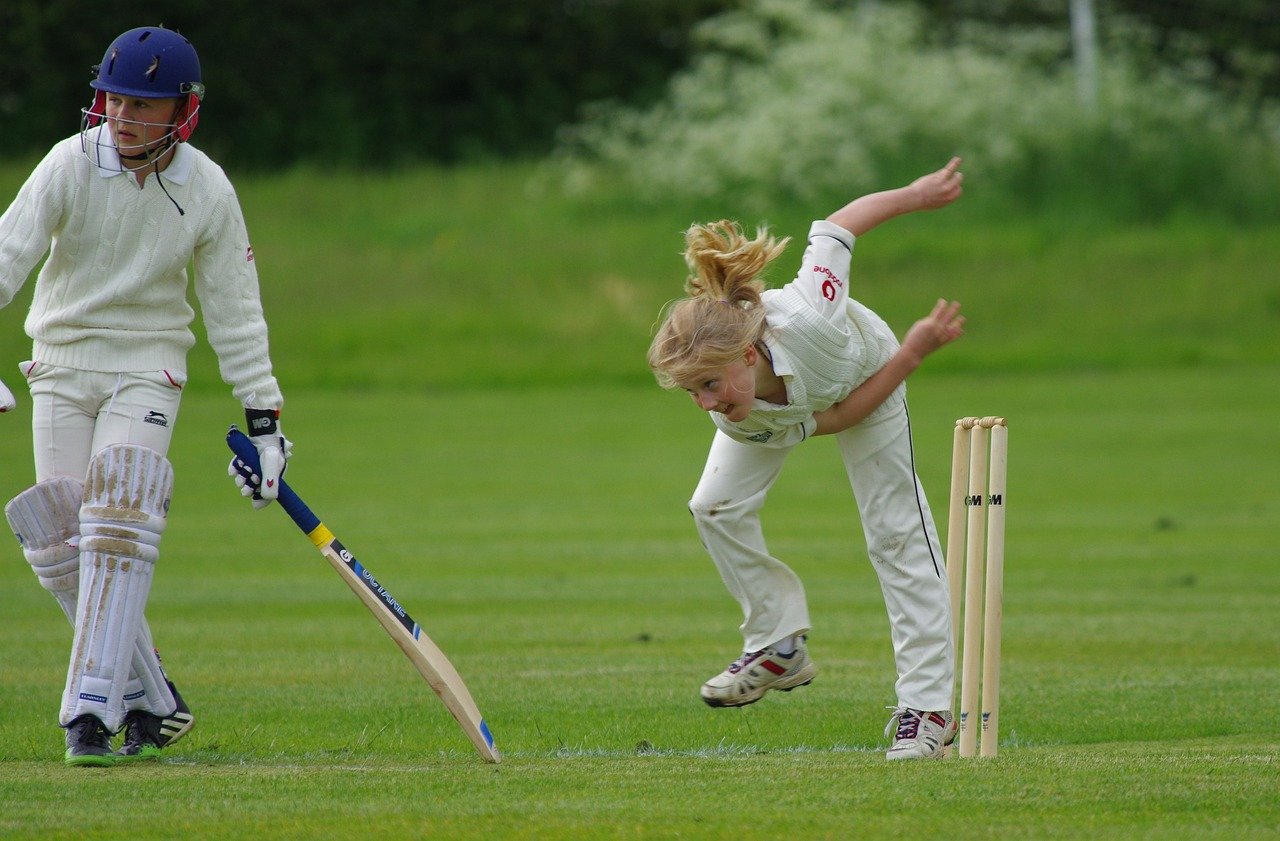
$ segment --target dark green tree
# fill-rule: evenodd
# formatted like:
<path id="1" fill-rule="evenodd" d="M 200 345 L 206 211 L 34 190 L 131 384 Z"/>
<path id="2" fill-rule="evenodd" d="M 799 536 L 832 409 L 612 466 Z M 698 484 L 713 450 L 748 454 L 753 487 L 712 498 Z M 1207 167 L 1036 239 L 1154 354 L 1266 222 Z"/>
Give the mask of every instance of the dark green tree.
<path id="1" fill-rule="evenodd" d="M 76 128 L 79 109 L 90 102 L 89 72 L 115 34 L 134 26 L 162 24 L 186 34 L 198 47 L 209 92 L 198 142 L 230 164 L 262 166 L 309 160 L 376 166 L 416 160 L 449 161 L 479 156 L 537 154 L 551 147 L 556 127 L 573 119 L 582 103 L 603 99 L 638 101 L 657 96 L 672 71 L 687 59 L 687 32 L 695 22 L 734 4 L 735 0 L 486 0 L 467 4 L 432 0 L 383 0 L 346 4 L 319 4 L 302 0 L 173 0 L 160 12 L 153 3 L 119 0 L 108 14 L 85 15 L 83 4 L 66 0 L 6 0 L 0 7 L 0 130 L 0 155 L 35 154 Z"/>

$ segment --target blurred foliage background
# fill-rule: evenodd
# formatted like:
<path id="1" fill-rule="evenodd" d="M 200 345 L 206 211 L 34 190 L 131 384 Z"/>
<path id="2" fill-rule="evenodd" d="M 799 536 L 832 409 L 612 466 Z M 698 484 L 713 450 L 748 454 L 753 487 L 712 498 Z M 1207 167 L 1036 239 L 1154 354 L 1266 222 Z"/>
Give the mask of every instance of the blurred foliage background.
<path id="1" fill-rule="evenodd" d="M 1052 224 L 1086 215 L 1122 221 L 1162 221 L 1179 215 L 1223 217 L 1233 222 L 1277 218 L 1280 171 L 1280 108 L 1266 90 L 1274 82 L 1264 55 L 1241 48 L 1233 61 L 1214 63 L 1211 40 L 1188 35 L 1175 51 L 1169 35 L 1148 20 L 1114 10 L 1090 16 L 1092 37 L 1078 36 L 1079 19 L 1058 2 L 1056 20 L 960 18 L 955 7 L 942 16 L 926 5 L 903 3 L 830 4 L 806 0 L 753 0 L 693 28 L 694 58 L 674 74 L 665 97 L 653 104 L 598 103 L 586 108 L 582 121 L 561 130 L 558 153 L 572 184 L 586 184 L 597 170 L 623 174 L 643 199 L 735 199 L 758 212 L 787 199 L 829 205 L 888 184 L 903 183 L 960 153 L 980 190 L 977 202 L 1003 216 L 1033 212 Z"/>
<path id="2" fill-rule="evenodd" d="M 303 161 L 382 168 L 411 163 L 542 155 L 557 145 L 559 127 L 578 122 L 602 101 L 643 108 L 662 98 L 669 77 L 694 63 L 699 50 L 771 70 L 774 49 L 785 51 L 807 27 L 839 21 L 828 39 L 847 33 L 855 10 L 886 28 L 884 6 L 915 17 L 914 31 L 901 21 L 888 44 L 899 61 L 879 68 L 886 75 L 911 71 L 914 58 L 974 52 L 995 63 L 1006 88 L 1036 97 L 1048 95 L 1042 82 L 1068 75 L 1072 56 L 1070 0 L 925 0 L 874 4 L 849 0 L 774 3 L 755 0 L 488 0 L 463 4 L 435 0 L 384 0 L 323 6 L 301 0 L 173 0 L 165 4 L 120 0 L 106 13 L 87 14 L 80 0 L 6 0 L 0 6 L 0 157 L 42 154 L 52 140 L 74 131 L 76 111 L 89 102 L 89 70 L 115 35 L 132 26 L 162 23 L 189 36 L 200 51 L 209 92 L 199 144 L 230 169 L 277 166 Z M 1255 112 L 1259 101 L 1280 97 L 1280 29 L 1273 0 L 1092 0 L 1104 74 L 1169 76 Z M 869 61 L 847 42 L 840 56 L 813 56 L 815 74 L 826 60 Z M 765 29 L 754 37 L 744 32 L 744 18 L 754 18 Z M 880 91 L 904 96 L 909 92 L 880 85 Z M 774 92 L 803 97 L 803 87 Z"/>
<path id="3" fill-rule="evenodd" d="M 200 135 L 201 146 L 232 167 L 280 165 L 305 160 L 378 167 L 415 161 L 448 161 L 485 156 L 535 153 L 549 148 L 557 125 L 571 119 L 580 102 L 613 98 L 639 102 L 657 96 L 670 73 L 688 58 L 688 31 L 699 20 L 734 4 L 725 0 L 492 0 L 462 3 L 439 0 L 373 0 L 357 3 L 319 4 L 305 0 L 175 0 L 161 4 L 121 0 L 104 13 L 87 14 L 81 0 L 3 0 L 0 11 L 0 155 L 40 152 L 53 140 L 74 131 L 74 115 L 90 101 L 90 72 L 116 34 L 136 26 L 162 24 L 191 38 L 200 55 L 208 93 Z"/>
<path id="4" fill-rule="evenodd" d="M 74 132 L 88 96 L 88 70 L 119 31 L 157 18 L 189 35 L 200 51 L 209 93 L 195 143 L 231 173 L 253 236 L 278 373 L 290 387 L 424 389 L 605 382 L 652 386 L 643 358 L 656 315 L 682 283 L 681 233 L 693 219 L 735 218 L 792 236 L 861 192 L 900 185 L 960 153 L 965 159 L 965 200 L 943 214 L 914 214 L 858 252 L 860 295 L 903 331 L 940 295 L 972 307 L 970 338 L 929 365 L 936 372 L 990 370 L 997 350 L 1002 371 L 1111 370 L 1134 366 L 1268 364 L 1280 359 L 1280 85 L 1272 0 L 989 0 L 573 0 L 455 4 L 379 0 L 350 7 L 175 0 L 164 9 L 124 0 L 108 15 L 89 16 L 67 0 L 3 0 L 0 17 L 0 195 L 12 197 L 49 144 Z M 31 348 L 21 326 L 34 283 L 0 313 L 0 377 Z M 1087 97 L 1072 9 L 1094 9 L 1096 68 Z M 192 389 L 221 388 L 206 342 L 190 356 Z M 783 257 L 771 282 L 783 282 L 796 254 Z"/>

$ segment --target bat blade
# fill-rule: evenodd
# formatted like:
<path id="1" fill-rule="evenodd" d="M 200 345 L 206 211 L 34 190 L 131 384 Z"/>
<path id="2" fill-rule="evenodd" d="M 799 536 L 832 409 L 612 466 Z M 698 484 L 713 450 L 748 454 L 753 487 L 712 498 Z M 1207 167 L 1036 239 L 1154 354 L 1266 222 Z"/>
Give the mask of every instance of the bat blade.
<path id="1" fill-rule="evenodd" d="M 366 607 L 411 662 L 458 723 L 482 758 L 489 762 L 500 763 L 501 757 L 488 726 L 462 678 L 444 653 L 408 613 L 400 602 L 354 556 L 310 510 L 292 488 L 282 479 L 279 484 L 279 503 Z M 246 435 L 233 426 L 226 436 L 231 450 L 252 469 L 258 470 L 257 451 Z"/>

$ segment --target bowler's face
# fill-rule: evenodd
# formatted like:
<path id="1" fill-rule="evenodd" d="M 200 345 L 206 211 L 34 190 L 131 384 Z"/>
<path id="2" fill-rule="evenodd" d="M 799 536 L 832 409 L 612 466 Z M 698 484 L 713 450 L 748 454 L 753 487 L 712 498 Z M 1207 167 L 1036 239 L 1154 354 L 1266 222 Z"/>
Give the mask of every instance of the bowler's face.
<path id="1" fill-rule="evenodd" d="M 739 359 L 723 369 L 705 373 L 689 382 L 679 383 L 690 395 L 696 405 L 704 411 L 720 413 L 732 422 L 742 422 L 750 412 L 755 395 L 755 372 L 744 359 Z"/>

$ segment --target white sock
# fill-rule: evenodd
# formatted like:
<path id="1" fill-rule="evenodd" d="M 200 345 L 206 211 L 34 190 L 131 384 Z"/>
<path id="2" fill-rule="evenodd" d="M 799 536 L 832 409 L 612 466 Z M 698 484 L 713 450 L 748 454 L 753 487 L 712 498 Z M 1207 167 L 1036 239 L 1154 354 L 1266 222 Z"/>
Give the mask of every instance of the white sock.
<path id="1" fill-rule="evenodd" d="M 777 653 L 783 656 L 788 656 L 793 655 L 797 647 L 796 640 L 796 635 L 791 635 L 777 642 L 771 646 Z"/>

